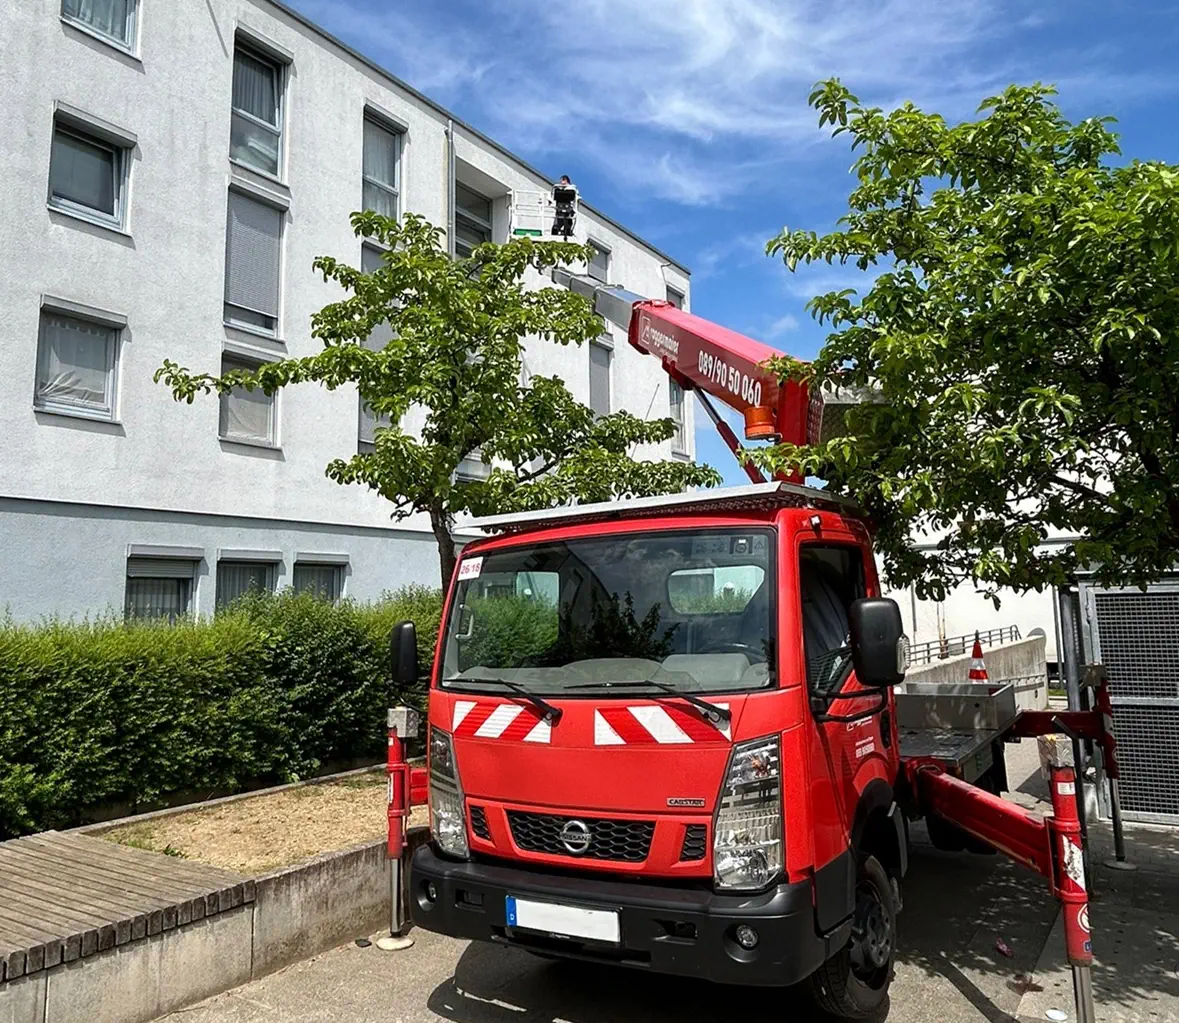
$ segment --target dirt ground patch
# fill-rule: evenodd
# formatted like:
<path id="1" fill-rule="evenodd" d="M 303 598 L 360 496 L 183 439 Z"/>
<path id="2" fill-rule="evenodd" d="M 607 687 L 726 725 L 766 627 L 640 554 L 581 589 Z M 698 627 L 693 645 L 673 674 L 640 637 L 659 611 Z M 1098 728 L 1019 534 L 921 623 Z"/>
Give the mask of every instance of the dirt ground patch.
<path id="1" fill-rule="evenodd" d="M 99 836 L 121 844 L 177 856 L 251 875 L 294 864 L 326 852 L 346 848 L 387 834 L 387 781 L 384 772 L 372 772 L 337 782 L 308 785 L 278 793 L 246 799 L 115 828 Z M 425 807 L 417 807 L 410 823 L 427 823 Z"/>

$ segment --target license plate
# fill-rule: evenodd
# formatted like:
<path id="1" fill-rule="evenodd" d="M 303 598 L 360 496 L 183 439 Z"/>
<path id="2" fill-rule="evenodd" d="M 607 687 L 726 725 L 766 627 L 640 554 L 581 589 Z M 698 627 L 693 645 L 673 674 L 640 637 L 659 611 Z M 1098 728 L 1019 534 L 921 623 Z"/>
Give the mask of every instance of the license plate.
<path id="1" fill-rule="evenodd" d="M 543 932 L 549 934 L 618 944 L 620 940 L 619 912 L 611 910 L 599 910 L 521 899 L 511 896 L 506 896 L 506 920 L 509 927 Z"/>

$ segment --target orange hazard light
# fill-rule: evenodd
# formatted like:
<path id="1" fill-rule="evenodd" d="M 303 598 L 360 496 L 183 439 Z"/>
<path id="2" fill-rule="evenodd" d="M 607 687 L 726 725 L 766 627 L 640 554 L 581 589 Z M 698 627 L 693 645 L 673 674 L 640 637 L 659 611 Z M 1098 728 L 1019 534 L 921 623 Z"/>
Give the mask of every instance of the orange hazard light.
<path id="1" fill-rule="evenodd" d="M 745 434 L 747 440 L 769 440 L 774 439 L 779 435 L 774 419 L 774 409 L 769 406 L 755 406 L 744 410 Z"/>

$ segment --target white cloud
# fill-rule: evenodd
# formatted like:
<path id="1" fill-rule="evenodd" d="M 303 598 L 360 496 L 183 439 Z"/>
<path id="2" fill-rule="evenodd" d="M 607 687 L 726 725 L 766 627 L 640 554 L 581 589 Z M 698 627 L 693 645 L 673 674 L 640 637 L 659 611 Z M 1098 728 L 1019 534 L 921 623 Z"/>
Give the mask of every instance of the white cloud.
<path id="1" fill-rule="evenodd" d="M 787 334 L 798 329 L 799 323 L 798 319 L 792 314 L 786 314 L 772 321 L 763 333 L 767 341 L 778 341 Z"/>
<path id="2" fill-rule="evenodd" d="M 979 99 L 1017 78 L 1029 78 L 1013 56 L 1018 33 L 1031 31 L 1017 16 L 1029 13 L 1009 0 L 586 0 L 572 5 L 543 0 L 485 0 L 481 8 L 455 4 L 392 4 L 384 0 L 293 0 L 301 9 L 418 87 L 467 112 L 476 124 L 507 144 L 535 157 L 574 150 L 597 163 L 623 196 L 666 198 L 687 205 L 723 205 L 773 174 L 776 188 L 787 187 L 783 172 L 812 155 L 825 138 L 805 100 L 815 80 L 839 74 L 866 99 L 887 107 L 909 99 L 952 116 L 971 115 Z M 1114 77 L 1105 66 L 1075 63 L 1064 51 L 1034 55 L 1035 78 L 1068 78 L 1074 92 L 1092 80 L 1109 95 Z"/>

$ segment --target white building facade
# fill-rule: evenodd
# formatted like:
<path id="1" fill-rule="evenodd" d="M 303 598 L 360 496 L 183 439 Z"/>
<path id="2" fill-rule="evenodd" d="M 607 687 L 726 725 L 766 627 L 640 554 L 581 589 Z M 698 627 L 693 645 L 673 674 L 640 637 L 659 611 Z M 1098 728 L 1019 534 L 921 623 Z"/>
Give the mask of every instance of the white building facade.
<path id="1" fill-rule="evenodd" d="M 325 465 L 369 442 L 372 428 L 353 389 L 297 385 L 268 400 L 258 392 L 178 404 L 152 376 L 167 358 L 200 372 L 312 354 L 311 315 L 342 294 L 311 271 L 314 257 L 328 254 L 360 266 L 380 257 L 353 236 L 348 215 L 362 206 L 390 213 L 415 212 L 446 228 L 453 249 L 509 238 L 512 194 L 551 187 L 540 173 L 284 6 L 267 0 L 17 0 L 0 6 L 0 106 L 9 132 L 0 160 L 7 186 L 0 194 L 0 306 L 7 312 L 0 327 L 0 435 L 0 609 L 23 621 L 47 615 L 207 613 L 248 586 L 311 588 L 366 600 L 410 582 L 439 584 L 435 541 L 421 518 L 393 521 L 390 504 L 362 487 L 342 487 L 324 476 Z M 534 342 L 525 356 L 529 373 L 561 375 L 575 396 L 600 411 L 625 409 L 644 417 L 674 415 L 683 424 L 678 438 L 635 457 L 692 458 L 691 405 L 671 390 L 658 362 L 631 349 L 621 331 L 606 331 L 601 343 L 578 350 Z M 590 272 L 642 295 L 689 302 L 689 271 L 606 217 L 583 204 L 575 236 L 600 250 Z"/>

